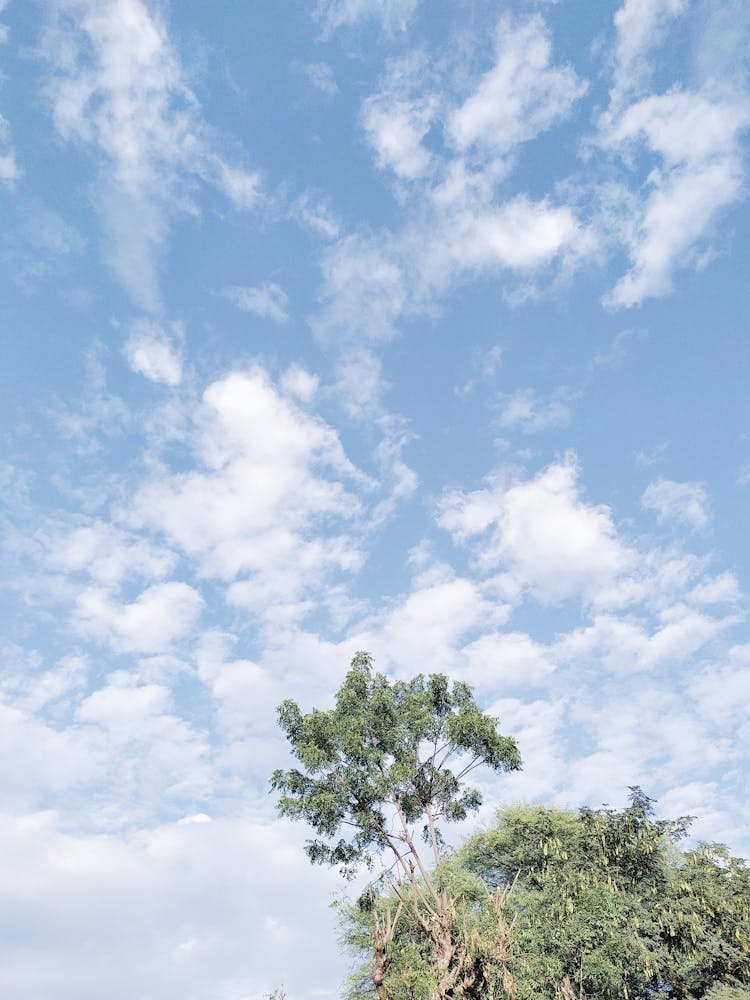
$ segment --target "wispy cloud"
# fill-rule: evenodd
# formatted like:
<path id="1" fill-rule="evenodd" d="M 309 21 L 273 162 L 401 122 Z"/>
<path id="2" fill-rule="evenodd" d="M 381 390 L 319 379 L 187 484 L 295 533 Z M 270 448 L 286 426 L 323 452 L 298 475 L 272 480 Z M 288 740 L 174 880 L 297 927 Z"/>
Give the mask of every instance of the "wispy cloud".
<path id="1" fill-rule="evenodd" d="M 141 0 L 60 0 L 45 31 L 42 51 L 52 70 L 47 90 L 56 130 L 62 138 L 93 152 L 99 178 L 96 199 L 107 241 L 106 254 L 115 273 L 141 307 L 152 312 L 160 307 L 159 273 L 172 222 L 180 214 L 198 212 L 193 192 L 198 181 L 218 186 L 238 209 L 252 208 L 261 194 L 259 173 L 228 161 L 220 150 L 221 140 L 204 122 L 198 100 L 192 92 L 162 19 Z"/>
<path id="2" fill-rule="evenodd" d="M 337 96 L 338 90 L 333 69 L 328 63 L 311 63 L 304 66 L 304 71 L 307 78 L 313 87 L 327 97 L 331 98 Z"/>
<path id="3" fill-rule="evenodd" d="M 655 511 L 661 521 L 673 520 L 698 530 L 704 530 L 710 525 L 709 500 L 707 490 L 703 484 L 694 482 L 677 482 L 667 479 L 657 479 L 649 485 L 641 498 L 641 504 L 646 509 Z"/>
<path id="4" fill-rule="evenodd" d="M 631 307 L 648 297 L 662 295 L 670 290 L 673 270 L 697 260 L 696 249 L 722 211 L 742 197 L 744 170 L 738 137 L 750 124 L 750 98 L 741 94 L 684 91 L 676 88 L 661 95 L 652 95 L 632 104 L 615 120 L 607 120 L 602 137 L 603 144 L 625 156 L 642 145 L 661 159 L 661 167 L 651 172 L 646 183 L 646 196 L 636 206 L 625 237 L 632 265 L 628 273 L 619 280 L 605 300 L 610 306 Z"/>
<path id="5" fill-rule="evenodd" d="M 261 318 L 266 318 L 278 323 L 285 323 L 288 318 L 288 299 L 286 294 L 277 283 L 271 282 L 258 286 L 229 286 L 222 293 L 239 308 L 244 311 L 252 313 Z"/>
<path id="6" fill-rule="evenodd" d="M 670 22 L 688 9 L 689 0 L 626 0 L 615 14 L 614 20 L 617 41 L 614 55 L 613 84 L 610 94 L 611 107 L 618 108 L 630 94 L 637 94 L 648 81 L 652 69 L 649 58 L 653 50 L 659 45 Z"/>
<path id="7" fill-rule="evenodd" d="M 512 393 L 499 396 L 497 403 L 499 410 L 498 424 L 502 429 L 518 428 L 525 434 L 532 434 L 566 426 L 571 420 L 570 393 L 560 389 L 553 397 L 546 399 L 540 396 L 535 389 L 525 388 Z"/>
<path id="8" fill-rule="evenodd" d="M 419 0 L 317 0 L 316 15 L 323 23 L 326 30 L 330 31 L 355 24 L 361 21 L 373 20 L 379 22 L 387 31 L 404 31 L 419 4 Z"/>

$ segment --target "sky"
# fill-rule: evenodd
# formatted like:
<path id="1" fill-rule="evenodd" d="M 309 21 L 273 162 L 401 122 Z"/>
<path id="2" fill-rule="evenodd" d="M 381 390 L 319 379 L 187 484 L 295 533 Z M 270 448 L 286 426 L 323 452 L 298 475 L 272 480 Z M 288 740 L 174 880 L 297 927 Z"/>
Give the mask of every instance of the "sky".
<path id="1" fill-rule="evenodd" d="M 310 866 L 302 850 L 308 831 L 276 816 L 268 775 L 290 761 L 274 715 L 282 698 L 328 708 L 356 650 L 366 649 L 391 678 L 443 671 L 474 686 L 478 700 L 520 744 L 523 771 L 483 782 L 485 824 L 503 804 L 530 800 L 563 807 L 624 805 L 630 785 L 640 784 L 665 818 L 695 814 L 694 834 L 748 856 L 750 722 L 750 426 L 748 134 L 750 123 L 750 8 L 741 0 L 317 0 L 307 3 L 225 0 L 0 0 L 0 232 L 2 567 L 0 706 L 0 994 L 24 1000 L 255 1000 L 284 983 L 289 1000 L 337 998 L 348 970 L 329 903 L 343 887 L 336 873 Z"/>

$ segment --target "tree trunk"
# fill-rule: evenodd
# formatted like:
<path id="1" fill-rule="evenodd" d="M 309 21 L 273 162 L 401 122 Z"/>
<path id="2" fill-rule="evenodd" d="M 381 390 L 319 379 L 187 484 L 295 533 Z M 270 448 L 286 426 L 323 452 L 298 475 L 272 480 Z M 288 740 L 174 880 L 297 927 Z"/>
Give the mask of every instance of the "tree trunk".
<path id="1" fill-rule="evenodd" d="M 390 961 L 386 953 L 385 944 L 376 942 L 374 948 L 375 958 L 371 973 L 371 978 L 378 996 L 378 1000 L 389 1000 L 387 991 L 384 982 L 386 972 Z"/>

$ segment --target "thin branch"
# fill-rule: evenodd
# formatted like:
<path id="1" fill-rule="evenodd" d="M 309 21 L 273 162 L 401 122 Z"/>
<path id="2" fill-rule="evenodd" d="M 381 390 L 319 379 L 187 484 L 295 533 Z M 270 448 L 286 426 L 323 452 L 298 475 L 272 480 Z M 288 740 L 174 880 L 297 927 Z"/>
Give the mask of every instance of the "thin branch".
<path id="1" fill-rule="evenodd" d="M 442 904 L 440 898 L 423 864 L 420 856 L 415 847 L 399 802 L 394 792 L 391 789 L 391 797 L 398 813 L 405 836 L 410 849 L 415 859 L 421 875 L 426 885 L 439 907 Z"/>
<path id="2" fill-rule="evenodd" d="M 481 757 L 475 756 L 469 764 L 467 765 L 456 775 L 456 779 L 460 781 L 464 776 L 477 767 L 481 765 L 483 761 Z"/>

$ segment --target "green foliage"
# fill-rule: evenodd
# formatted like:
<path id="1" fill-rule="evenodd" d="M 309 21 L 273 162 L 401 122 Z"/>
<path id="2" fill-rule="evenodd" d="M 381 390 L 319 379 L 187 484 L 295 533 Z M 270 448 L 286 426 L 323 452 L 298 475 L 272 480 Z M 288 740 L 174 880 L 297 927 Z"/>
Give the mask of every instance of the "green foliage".
<path id="1" fill-rule="evenodd" d="M 480 998 L 513 996 L 521 1000 L 621 1000 L 696 998 L 710 1000 L 750 1000 L 750 873 L 744 862 L 719 845 L 703 844 L 691 850 L 680 847 L 690 821 L 685 818 L 672 822 L 654 820 L 651 800 L 635 787 L 627 809 L 566 811 L 527 805 L 503 810 L 494 826 L 472 837 L 440 866 L 439 875 L 454 902 L 455 934 L 467 943 L 482 969 L 464 996 Z M 395 935 L 387 981 L 389 996 L 401 1000 L 421 1000 L 431 994 L 431 954 L 419 924 L 406 914 Z M 394 906 L 394 895 L 386 893 L 345 914 L 350 946 L 367 951 L 367 927 L 378 908 Z M 364 996 L 368 983 L 354 977 L 352 995 Z M 505 889 L 506 899 L 498 906 L 498 892 Z"/>
<path id="2" fill-rule="evenodd" d="M 407 826 L 425 820 L 424 836 L 432 841 L 436 854 L 440 842 L 438 822 L 462 820 L 482 803 L 478 790 L 466 786 L 463 779 L 481 763 L 497 771 L 520 768 L 520 758 L 515 741 L 498 733 L 497 720 L 480 711 L 467 684 L 450 684 L 445 675 L 418 676 L 409 682 L 390 682 L 384 675 L 373 673 L 371 656 L 361 652 L 355 656 L 332 710 L 302 713 L 295 701 L 284 701 L 278 711 L 280 724 L 301 767 L 273 773 L 272 787 L 280 793 L 278 807 L 282 815 L 307 821 L 319 835 L 306 846 L 310 861 L 338 866 L 349 877 L 362 865 L 371 866 L 374 855 L 387 848 L 402 853 L 389 825 L 391 811 L 396 810 Z"/>
<path id="3" fill-rule="evenodd" d="M 750 982 L 750 885 L 747 866 L 718 845 L 703 845 L 693 850 L 680 850 L 678 844 L 689 826 L 688 817 L 671 822 L 653 820 L 651 800 L 637 788 L 632 788 L 630 806 L 623 811 L 583 809 L 578 814 L 532 806 L 503 811 L 495 828 L 470 839 L 461 854 L 468 869 L 491 883 L 507 880 L 512 869 L 521 872 L 510 905 L 516 917 L 514 944 L 520 957 L 516 967 L 520 997 L 556 996 L 566 979 L 582 995 L 600 998 L 631 997 L 703 997 L 717 981 L 738 985 Z"/>

